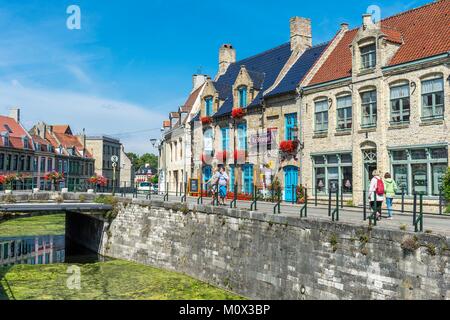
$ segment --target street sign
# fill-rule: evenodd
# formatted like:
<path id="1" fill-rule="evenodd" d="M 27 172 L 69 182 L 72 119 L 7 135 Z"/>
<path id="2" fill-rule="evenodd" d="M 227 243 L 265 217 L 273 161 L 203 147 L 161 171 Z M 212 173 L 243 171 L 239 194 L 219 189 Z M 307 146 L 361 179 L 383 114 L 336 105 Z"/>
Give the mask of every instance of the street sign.
<path id="1" fill-rule="evenodd" d="M 118 156 L 115 155 L 111 157 L 111 161 L 114 163 L 117 163 L 119 160 Z"/>

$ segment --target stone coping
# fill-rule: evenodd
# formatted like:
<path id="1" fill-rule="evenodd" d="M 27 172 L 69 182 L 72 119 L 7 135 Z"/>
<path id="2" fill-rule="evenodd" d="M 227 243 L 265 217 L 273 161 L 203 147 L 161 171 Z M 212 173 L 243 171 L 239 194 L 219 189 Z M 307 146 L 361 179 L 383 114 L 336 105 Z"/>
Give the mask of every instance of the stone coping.
<path id="1" fill-rule="evenodd" d="M 193 213 L 203 213 L 209 215 L 225 216 L 230 218 L 254 220 L 271 224 L 275 224 L 298 227 L 306 230 L 311 229 L 319 229 L 329 233 L 350 234 L 357 238 L 361 235 L 369 233 L 371 237 L 388 241 L 395 241 L 401 243 L 406 236 L 410 236 L 417 237 L 418 240 L 426 243 L 432 243 L 438 247 L 445 243 L 447 248 L 450 248 L 450 236 L 446 236 L 437 234 L 417 233 L 399 230 L 386 229 L 380 226 L 370 226 L 347 222 L 335 222 L 314 218 L 304 218 L 288 216 L 281 214 L 277 215 L 241 209 L 234 209 L 223 207 L 216 207 L 209 205 L 201 205 L 189 203 L 167 202 L 155 200 L 131 199 L 126 199 L 128 203 L 151 208 L 157 207 L 175 211 L 179 211 L 185 208 L 190 211 L 186 214 Z M 445 255 L 450 256 L 450 250 L 445 250 Z M 126 198 L 121 198 L 122 202 Z"/>

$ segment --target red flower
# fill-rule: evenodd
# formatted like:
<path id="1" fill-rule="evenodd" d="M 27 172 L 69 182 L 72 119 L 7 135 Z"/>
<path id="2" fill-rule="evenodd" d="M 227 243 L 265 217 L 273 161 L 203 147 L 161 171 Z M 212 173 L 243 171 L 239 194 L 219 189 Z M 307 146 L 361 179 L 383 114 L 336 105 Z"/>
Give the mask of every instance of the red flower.
<path id="1" fill-rule="evenodd" d="M 44 180 L 48 181 L 49 180 L 50 180 L 56 183 L 64 180 L 64 175 L 62 173 L 54 172 L 56 171 L 48 173 L 44 176 Z"/>
<path id="2" fill-rule="evenodd" d="M 232 118 L 237 119 L 238 119 L 242 118 L 245 114 L 245 110 L 242 108 L 236 108 L 232 110 Z"/>
<path id="3" fill-rule="evenodd" d="M 280 144 L 280 150 L 286 153 L 294 153 L 297 151 L 298 145 L 298 141 L 289 140 L 287 141 L 282 141 Z"/>
<path id="4" fill-rule="evenodd" d="M 88 180 L 89 183 L 101 186 L 106 186 L 108 181 L 108 179 L 102 176 L 95 175 L 95 176 L 90 177 Z"/>
<path id="5" fill-rule="evenodd" d="M 201 121 L 203 125 L 207 125 L 212 123 L 212 118 L 208 116 L 204 116 L 206 117 L 202 117 L 201 120 Z"/>

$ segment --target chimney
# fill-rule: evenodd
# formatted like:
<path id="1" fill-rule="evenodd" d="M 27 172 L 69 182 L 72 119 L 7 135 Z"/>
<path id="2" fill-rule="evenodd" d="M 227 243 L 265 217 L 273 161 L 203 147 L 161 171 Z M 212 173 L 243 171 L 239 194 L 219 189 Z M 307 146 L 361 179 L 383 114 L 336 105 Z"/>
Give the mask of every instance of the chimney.
<path id="1" fill-rule="evenodd" d="M 194 91 L 204 84 L 206 81 L 207 80 L 207 76 L 205 75 L 200 75 L 196 74 L 194 75 L 193 76 L 193 87 L 192 91 Z"/>
<path id="2" fill-rule="evenodd" d="M 341 30 L 344 31 L 348 31 L 349 28 L 349 24 L 347 23 L 341 23 Z"/>
<path id="3" fill-rule="evenodd" d="M 312 47 L 312 37 L 311 24 L 311 20 L 307 18 L 295 17 L 290 19 L 290 35 L 291 51 L 303 52 L 308 49 Z"/>
<path id="4" fill-rule="evenodd" d="M 363 17 L 363 28 L 366 29 L 368 27 L 372 26 L 374 24 L 372 18 L 372 14 L 368 13 L 364 13 L 362 17 Z"/>
<path id="5" fill-rule="evenodd" d="M 10 118 L 12 118 L 18 123 L 20 123 L 20 108 L 11 108 L 10 111 Z"/>
<path id="6" fill-rule="evenodd" d="M 236 62 L 236 52 L 232 45 L 230 44 L 223 44 L 219 50 L 219 75 L 224 75 L 230 65 L 231 64 Z"/>

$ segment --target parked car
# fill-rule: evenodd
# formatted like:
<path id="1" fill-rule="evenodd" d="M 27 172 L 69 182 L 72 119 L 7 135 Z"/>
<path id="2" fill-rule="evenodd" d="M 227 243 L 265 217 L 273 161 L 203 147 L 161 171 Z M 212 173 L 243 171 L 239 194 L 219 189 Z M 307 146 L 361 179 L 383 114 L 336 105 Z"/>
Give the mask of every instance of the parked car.
<path id="1" fill-rule="evenodd" d="M 139 192 L 148 192 L 152 191 L 151 188 L 151 183 L 147 182 L 142 182 L 140 183 L 139 184 L 137 190 Z"/>

